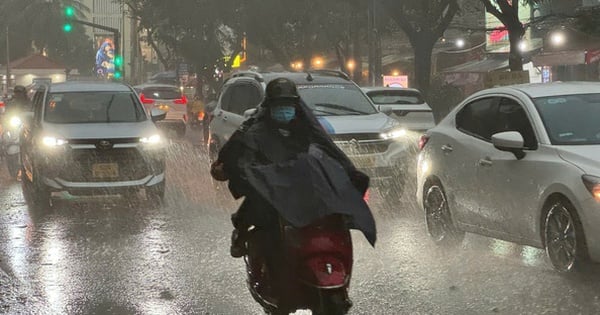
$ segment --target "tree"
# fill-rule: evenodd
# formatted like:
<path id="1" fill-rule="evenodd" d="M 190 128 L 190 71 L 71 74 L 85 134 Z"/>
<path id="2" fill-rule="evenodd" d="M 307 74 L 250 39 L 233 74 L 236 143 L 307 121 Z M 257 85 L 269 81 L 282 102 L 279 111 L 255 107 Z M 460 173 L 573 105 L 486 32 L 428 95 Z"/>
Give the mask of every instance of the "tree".
<path id="1" fill-rule="evenodd" d="M 429 89 L 431 74 L 432 56 L 434 45 L 443 35 L 459 9 L 457 0 L 432 0 L 428 1 L 418 0 L 382 0 L 383 5 L 396 23 L 406 34 L 414 50 L 415 70 L 415 81 L 418 88 L 425 94 L 429 93 Z"/>
<path id="2" fill-rule="evenodd" d="M 525 34 L 525 25 L 520 21 L 518 0 L 480 0 L 485 5 L 486 11 L 495 16 L 504 26 L 508 32 L 510 45 L 509 62 L 509 67 L 511 71 L 519 71 L 523 70 L 523 64 L 522 55 L 519 46 Z M 531 5 L 543 2 L 543 0 L 522 0 L 523 4 Z"/>
<path id="3" fill-rule="evenodd" d="M 64 19 L 63 12 L 63 5 L 70 5 L 76 8 L 76 16 L 83 17 L 88 10 L 81 1 L 73 0 L 56 1 L 36 0 L 6 0 L 0 4 L 0 31 L 5 31 L 8 26 L 9 34 L 4 34 L 2 42 L 6 40 L 6 36 L 10 36 L 10 55 L 12 60 L 23 57 L 33 52 L 46 52 L 48 57 L 64 63 L 69 68 L 85 71 L 92 68 L 94 55 L 92 42 L 86 34 L 84 28 L 76 27 L 68 35 L 61 30 Z M 5 51 L 0 51 L 0 57 L 3 62 L 6 58 Z"/>

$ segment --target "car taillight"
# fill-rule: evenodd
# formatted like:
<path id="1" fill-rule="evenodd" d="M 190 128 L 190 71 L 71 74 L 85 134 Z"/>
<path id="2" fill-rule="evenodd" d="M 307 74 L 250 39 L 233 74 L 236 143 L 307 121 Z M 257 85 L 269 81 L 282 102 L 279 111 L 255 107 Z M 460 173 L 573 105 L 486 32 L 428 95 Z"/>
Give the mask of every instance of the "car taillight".
<path id="1" fill-rule="evenodd" d="M 174 102 L 176 104 L 187 104 L 187 99 L 185 95 L 184 95 L 179 99 L 175 99 Z"/>
<path id="2" fill-rule="evenodd" d="M 153 104 L 154 102 L 154 100 L 153 99 L 149 99 L 144 96 L 144 94 L 140 94 L 140 101 L 144 104 Z"/>
<path id="3" fill-rule="evenodd" d="M 420 151 L 424 149 L 425 146 L 429 140 L 430 137 L 427 135 L 425 134 L 420 137 L 418 145 Z"/>

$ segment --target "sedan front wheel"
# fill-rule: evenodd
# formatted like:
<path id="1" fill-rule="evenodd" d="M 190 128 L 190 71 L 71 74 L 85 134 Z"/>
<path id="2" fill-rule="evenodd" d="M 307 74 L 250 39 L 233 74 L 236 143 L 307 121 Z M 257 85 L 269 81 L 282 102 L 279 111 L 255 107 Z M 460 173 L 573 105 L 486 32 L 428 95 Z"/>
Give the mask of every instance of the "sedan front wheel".
<path id="1" fill-rule="evenodd" d="M 434 243 L 446 246 L 456 246 L 460 244 L 464 238 L 465 233 L 457 228 L 452 220 L 445 192 L 440 184 L 433 184 L 426 189 L 426 194 L 424 200 L 424 205 L 426 217 L 427 229 Z"/>
<path id="2" fill-rule="evenodd" d="M 564 272 L 577 271 L 581 269 L 587 260 L 587 253 L 581 225 L 572 206 L 568 203 L 564 201 L 558 201 L 550 207 L 545 219 L 544 230 L 545 250 L 553 266 L 557 271 Z"/>

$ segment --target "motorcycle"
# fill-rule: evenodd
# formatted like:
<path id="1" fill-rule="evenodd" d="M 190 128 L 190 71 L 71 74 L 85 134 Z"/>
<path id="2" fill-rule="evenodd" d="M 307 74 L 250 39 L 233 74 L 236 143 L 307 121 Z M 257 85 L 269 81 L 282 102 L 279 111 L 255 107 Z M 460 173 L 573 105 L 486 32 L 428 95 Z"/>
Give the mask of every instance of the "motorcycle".
<path id="1" fill-rule="evenodd" d="M 264 254 L 267 250 L 264 245 L 272 235 L 255 228 L 250 230 L 247 242 L 247 254 L 244 258 L 246 263 L 247 283 L 250 292 L 253 297 L 264 309 L 267 314 L 288 314 L 300 309 L 310 309 L 312 313 L 320 315 L 329 314 L 333 315 L 346 314 L 352 305 L 348 296 L 353 260 L 353 253 L 351 236 L 342 215 L 329 215 L 305 227 L 296 228 L 280 219 L 280 244 L 283 248 L 283 255 L 277 258 L 278 264 L 277 268 L 284 268 L 277 273 L 281 279 L 276 280 Z M 284 284 L 285 288 L 278 287 L 275 281 Z"/>
<path id="2" fill-rule="evenodd" d="M 6 163 L 9 174 L 11 177 L 17 179 L 21 168 L 20 149 L 20 134 L 22 123 L 21 119 L 17 116 L 12 116 L 7 121 L 3 127 L 2 136 L 2 153 Z"/>

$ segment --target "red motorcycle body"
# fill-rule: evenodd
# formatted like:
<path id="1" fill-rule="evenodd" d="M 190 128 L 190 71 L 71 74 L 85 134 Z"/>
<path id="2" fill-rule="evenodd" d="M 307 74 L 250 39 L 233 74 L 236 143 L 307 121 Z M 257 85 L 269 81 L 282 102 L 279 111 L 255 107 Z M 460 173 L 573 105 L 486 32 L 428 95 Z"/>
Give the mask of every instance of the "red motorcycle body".
<path id="1" fill-rule="evenodd" d="M 258 230 L 252 231 L 248 244 L 249 253 L 246 257 L 247 272 L 249 289 L 254 299 L 262 305 L 268 313 L 277 314 L 286 314 L 301 309 L 310 309 L 315 314 L 346 314 L 351 306 L 348 294 L 353 262 L 353 253 L 351 235 L 345 224 L 342 216 L 334 215 L 324 218 L 306 227 L 298 228 L 282 223 L 280 230 L 282 252 L 284 257 L 279 257 L 278 262 L 283 265 L 278 267 L 283 287 L 274 284 L 274 277 L 270 274 L 266 258 L 262 254 L 265 249 L 260 243 L 261 237 Z"/>

